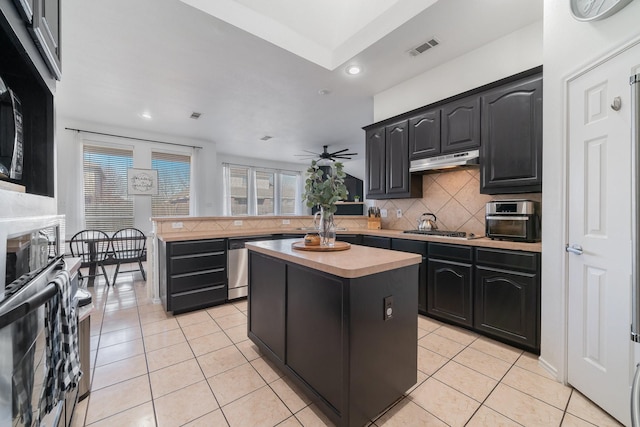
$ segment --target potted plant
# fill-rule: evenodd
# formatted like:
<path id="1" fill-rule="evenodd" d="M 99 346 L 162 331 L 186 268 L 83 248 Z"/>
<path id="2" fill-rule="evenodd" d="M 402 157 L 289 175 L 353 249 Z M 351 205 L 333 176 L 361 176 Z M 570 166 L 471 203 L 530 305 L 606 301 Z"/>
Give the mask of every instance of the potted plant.
<path id="1" fill-rule="evenodd" d="M 305 183 L 305 191 L 302 198 L 306 201 L 307 207 L 320 207 L 320 224 L 319 229 L 322 245 L 332 245 L 335 238 L 335 232 L 334 213 L 337 211 L 336 202 L 347 199 L 348 192 L 344 182 L 346 175 L 343 169 L 343 164 L 338 161 L 328 166 L 321 165 L 314 159 L 307 171 L 307 177 Z"/>

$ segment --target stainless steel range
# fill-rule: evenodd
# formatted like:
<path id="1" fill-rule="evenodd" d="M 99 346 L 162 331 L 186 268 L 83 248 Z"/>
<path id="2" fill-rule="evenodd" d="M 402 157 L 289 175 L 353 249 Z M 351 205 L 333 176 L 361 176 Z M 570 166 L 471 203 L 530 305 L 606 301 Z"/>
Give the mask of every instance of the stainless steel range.
<path id="1" fill-rule="evenodd" d="M 467 238 L 467 233 L 463 231 L 458 231 L 436 230 L 406 230 L 402 232 L 404 233 L 413 234 L 430 235 L 446 237 L 450 237 Z"/>

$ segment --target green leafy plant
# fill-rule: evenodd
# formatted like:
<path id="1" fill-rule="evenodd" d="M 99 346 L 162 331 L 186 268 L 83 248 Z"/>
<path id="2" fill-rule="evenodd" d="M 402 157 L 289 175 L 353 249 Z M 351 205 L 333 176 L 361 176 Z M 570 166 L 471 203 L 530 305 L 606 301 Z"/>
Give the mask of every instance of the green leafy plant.
<path id="1" fill-rule="evenodd" d="M 335 204 L 338 201 L 347 199 L 348 192 L 344 182 L 346 175 L 343 169 L 343 164 L 339 162 L 335 162 L 332 166 L 320 166 L 316 160 L 313 160 L 310 167 L 307 170 L 307 177 L 305 183 L 305 191 L 302 198 L 305 199 L 307 207 L 319 206 L 323 209 L 325 213 L 332 214 L 336 212 L 337 208 Z"/>

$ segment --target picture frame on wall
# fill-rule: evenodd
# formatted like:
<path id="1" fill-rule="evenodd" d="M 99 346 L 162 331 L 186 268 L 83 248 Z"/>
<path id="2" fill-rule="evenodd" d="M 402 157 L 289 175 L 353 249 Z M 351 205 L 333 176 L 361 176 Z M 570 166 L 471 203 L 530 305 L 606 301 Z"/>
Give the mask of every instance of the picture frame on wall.
<path id="1" fill-rule="evenodd" d="M 154 169 L 143 169 L 129 168 L 127 171 L 127 195 L 158 195 L 158 171 Z"/>

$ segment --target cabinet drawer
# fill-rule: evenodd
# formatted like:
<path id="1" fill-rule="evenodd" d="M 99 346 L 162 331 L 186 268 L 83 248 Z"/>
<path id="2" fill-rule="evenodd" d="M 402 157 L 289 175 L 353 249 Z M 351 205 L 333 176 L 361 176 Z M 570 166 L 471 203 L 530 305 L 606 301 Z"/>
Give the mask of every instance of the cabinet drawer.
<path id="1" fill-rule="evenodd" d="M 437 258 L 467 262 L 471 262 L 473 258 L 473 254 L 472 247 L 468 246 L 455 245 L 447 244 L 429 243 L 428 248 L 429 258 Z"/>
<path id="2" fill-rule="evenodd" d="M 173 276 L 177 274 L 181 274 L 226 267 L 226 252 L 212 252 L 202 254 L 181 256 L 170 258 L 170 274 Z"/>
<path id="3" fill-rule="evenodd" d="M 537 272 L 539 264 L 539 253 L 515 251 L 496 249 L 476 248 L 476 264 L 523 271 Z"/>
<path id="4" fill-rule="evenodd" d="M 169 309 L 171 311 L 176 312 L 185 311 L 210 306 L 219 303 L 225 302 L 227 298 L 227 286 L 223 284 L 212 287 L 175 294 L 169 297 L 171 303 Z"/>
<path id="5" fill-rule="evenodd" d="M 170 243 L 170 248 L 168 252 L 170 256 L 186 255 L 211 252 L 222 251 L 226 250 L 226 239 L 209 239 L 207 240 L 199 240 L 179 242 L 174 242 Z"/>
<path id="6" fill-rule="evenodd" d="M 172 294 L 209 287 L 226 283 L 227 275 L 225 267 L 194 273 L 189 273 L 174 275 L 170 278 L 171 282 L 171 292 Z"/>

